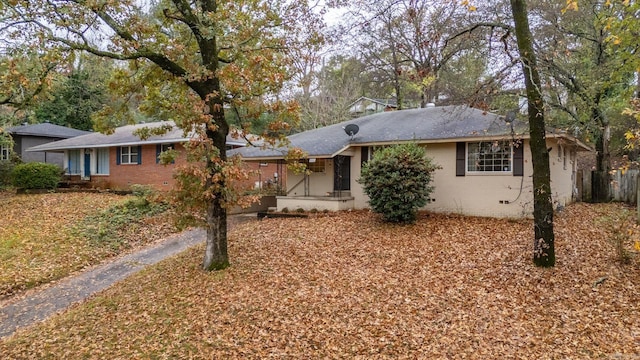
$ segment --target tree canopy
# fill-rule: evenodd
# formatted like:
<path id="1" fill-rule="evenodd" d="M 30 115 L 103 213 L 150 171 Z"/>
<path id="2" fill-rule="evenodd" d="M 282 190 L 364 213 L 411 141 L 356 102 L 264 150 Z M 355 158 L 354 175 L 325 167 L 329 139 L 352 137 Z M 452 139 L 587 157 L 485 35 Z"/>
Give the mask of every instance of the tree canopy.
<path id="1" fill-rule="evenodd" d="M 95 1 L 7 1 L 0 2 L 0 10 L 3 21 L 3 36 L 27 47 L 42 46 L 47 53 L 71 54 L 78 51 L 119 61 L 121 65 L 115 72 L 109 87 L 115 93 L 121 95 L 121 100 L 106 107 L 97 115 L 99 128 L 106 129 L 123 120 L 132 121 L 130 102 L 135 100 L 137 109 L 157 119 L 172 120 L 187 132 L 193 131 L 197 134 L 188 147 L 193 153 L 194 162 L 183 170 L 182 175 L 198 178 L 202 192 L 192 194 L 192 205 L 202 209 L 207 230 L 207 243 L 203 268 L 210 270 L 223 268 L 229 265 L 226 236 L 226 208 L 233 198 L 230 183 L 234 176 L 240 176 L 226 156 L 226 137 L 231 130 L 224 111 L 230 111 L 247 118 L 254 118 L 266 112 L 272 114 L 273 120 L 267 129 L 272 134 L 296 121 L 295 105 L 280 101 L 274 96 L 289 78 L 286 49 L 295 45 L 300 31 L 313 31 L 313 26 L 304 26 L 316 18 L 305 1 L 293 2 L 274 0 L 223 1 L 203 0 L 194 2 L 185 0 L 136 1 L 132 0 L 116 1 L 103 0 Z"/>
<path id="2" fill-rule="evenodd" d="M 73 68 L 69 73 L 60 75 L 54 78 L 47 95 L 35 105 L 34 116 L 37 122 L 47 122 L 82 130 L 93 130 L 92 115 L 109 103 L 109 98 L 107 90 L 107 82 L 110 76 L 108 63 L 103 61 L 87 68 L 83 67 Z M 103 65 L 102 69 L 97 67 Z"/>

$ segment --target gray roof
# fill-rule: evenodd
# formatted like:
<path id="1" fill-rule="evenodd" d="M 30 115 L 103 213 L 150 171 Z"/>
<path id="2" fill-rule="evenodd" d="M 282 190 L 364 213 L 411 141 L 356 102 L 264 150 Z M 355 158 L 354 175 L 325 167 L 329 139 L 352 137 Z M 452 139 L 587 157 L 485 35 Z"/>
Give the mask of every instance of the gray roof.
<path id="1" fill-rule="evenodd" d="M 377 113 L 321 128 L 307 131 L 289 136 L 290 146 L 300 148 L 308 153 L 308 157 L 332 157 L 341 152 L 352 145 L 364 145 L 387 144 L 405 141 L 416 141 L 422 143 L 467 140 L 478 138 L 497 138 L 511 136 L 511 126 L 504 121 L 504 117 L 481 110 L 464 106 L 444 106 L 386 112 Z M 244 159 L 257 158 L 281 158 L 286 152 L 288 148 L 270 149 L 262 149 L 255 146 L 233 150 L 232 153 L 239 153 Z M 344 128 L 349 124 L 356 124 L 359 128 L 359 132 L 352 138 L 346 134 Z M 528 125 L 516 120 L 513 125 L 517 134 L 521 135 L 528 130 Z"/>
<path id="2" fill-rule="evenodd" d="M 37 124 L 30 124 L 17 126 L 6 129 L 7 132 L 13 135 L 29 136 L 46 137 L 66 139 L 88 134 L 90 134 L 90 132 L 57 125 L 49 123 L 41 123 Z"/>
<path id="3" fill-rule="evenodd" d="M 156 122 L 123 126 L 115 129 L 113 134 L 92 133 L 68 139 L 40 145 L 27 149 L 27 151 L 59 151 L 75 149 L 94 148 L 103 148 L 115 146 L 134 146 L 146 144 L 157 144 L 183 142 L 189 141 L 190 135 L 186 134 L 171 121 Z M 135 130 L 143 128 L 153 128 L 162 126 L 165 125 L 170 125 L 174 128 L 165 134 L 160 136 L 156 135 L 152 136 L 145 140 L 141 140 L 138 136 L 134 135 Z M 227 136 L 227 144 L 232 145 L 242 146 L 246 145 L 246 141 Z"/>

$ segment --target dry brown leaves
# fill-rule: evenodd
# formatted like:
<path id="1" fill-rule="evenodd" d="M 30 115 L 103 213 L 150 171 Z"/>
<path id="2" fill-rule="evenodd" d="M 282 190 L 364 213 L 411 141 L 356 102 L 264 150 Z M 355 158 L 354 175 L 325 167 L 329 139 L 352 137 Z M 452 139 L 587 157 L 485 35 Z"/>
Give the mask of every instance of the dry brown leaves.
<path id="1" fill-rule="evenodd" d="M 118 284 L 92 300 L 44 323 L 0 342 L 0 352 L 11 358 L 259 358 L 532 358 L 635 358 L 640 355 L 640 258 L 636 253 L 631 265 L 619 265 L 605 229 L 595 220 L 604 214 L 618 209 L 615 205 L 570 205 L 556 219 L 557 266 L 552 269 L 536 269 L 531 263 L 532 222 L 424 214 L 414 226 L 383 225 L 374 214 L 364 211 L 306 219 L 270 219 L 238 226 L 230 235 L 231 268 L 222 272 L 204 273 L 198 268 L 203 248 L 195 248 Z"/>
<path id="2" fill-rule="evenodd" d="M 126 201 L 127 197 L 112 194 L 64 193 L 21 195 L 0 192 L 0 300 L 23 290 L 64 277 L 77 270 L 94 265 L 107 258 L 118 254 L 108 247 L 99 247 L 78 236 L 73 234 L 72 227 L 88 215 L 95 214 L 119 203 Z M 122 231 L 123 241 L 132 246 L 147 244 L 160 239 L 175 231 L 163 216 L 156 216 Z"/>

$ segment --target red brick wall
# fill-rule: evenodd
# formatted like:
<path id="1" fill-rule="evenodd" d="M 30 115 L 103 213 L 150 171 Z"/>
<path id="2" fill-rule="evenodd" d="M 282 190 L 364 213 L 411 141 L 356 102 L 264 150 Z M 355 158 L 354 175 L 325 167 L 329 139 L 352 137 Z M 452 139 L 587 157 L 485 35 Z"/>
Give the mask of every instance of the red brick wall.
<path id="1" fill-rule="evenodd" d="M 117 147 L 110 148 L 109 161 L 109 175 L 91 175 L 91 181 L 92 185 L 100 188 L 123 189 L 128 189 L 132 184 L 150 185 L 160 190 L 171 190 L 175 185 L 175 181 L 173 175 L 177 167 L 185 164 L 186 160 L 183 153 L 179 154 L 176 159 L 175 164 L 163 165 L 156 162 L 156 145 L 144 145 L 142 148 L 142 159 L 141 164 L 117 164 Z M 277 164 L 269 164 L 266 166 L 261 166 L 257 163 L 246 163 L 243 165 L 250 169 L 259 171 L 259 175 L 255 175 L 240 184 L 243 188 L 253 188 L 256 182 L 262 182 L 263 184 L 268 180 L 273 180 L 276 171 L 282 177 L 281 172 L 286 174 L 286 168 L 278 169 Z M 181 152 L 185 150 L 180 144 L 176 144 L 176 150 Z"/>
<path id="2" fill-rule="evenodd" d="M 246 189 L 251 189 L 255 188 L 257 184 L 261 183 L 262 187 L 275 186 L 276 179 L 283 188 L 286 183 L 282 177 L 286 175 L 286 168 L 284 165 L 279 168 L 275 163 L 265 163 L 247 162 L 242 165 L 247 169 L 251 171 L 253 175 L 247 180 L 243 181 L 240 185 Z M 274 173 L 278 173 L 279 180 L 274 177 Z"/>

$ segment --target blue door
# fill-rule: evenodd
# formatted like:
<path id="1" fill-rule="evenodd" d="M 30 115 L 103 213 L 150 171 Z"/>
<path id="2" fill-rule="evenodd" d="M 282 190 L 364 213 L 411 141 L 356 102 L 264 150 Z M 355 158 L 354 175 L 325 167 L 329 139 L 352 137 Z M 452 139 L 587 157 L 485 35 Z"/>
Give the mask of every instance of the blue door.
<path id="1" fill-rule="evenodd" d="M 89 178 L 90 176 L 90 168 L 91 170 L 90 162 L 91 154 L 89 153 L 85 153 L 84 156 L 84 171 L 83 173 L 85 178 Z"/>

